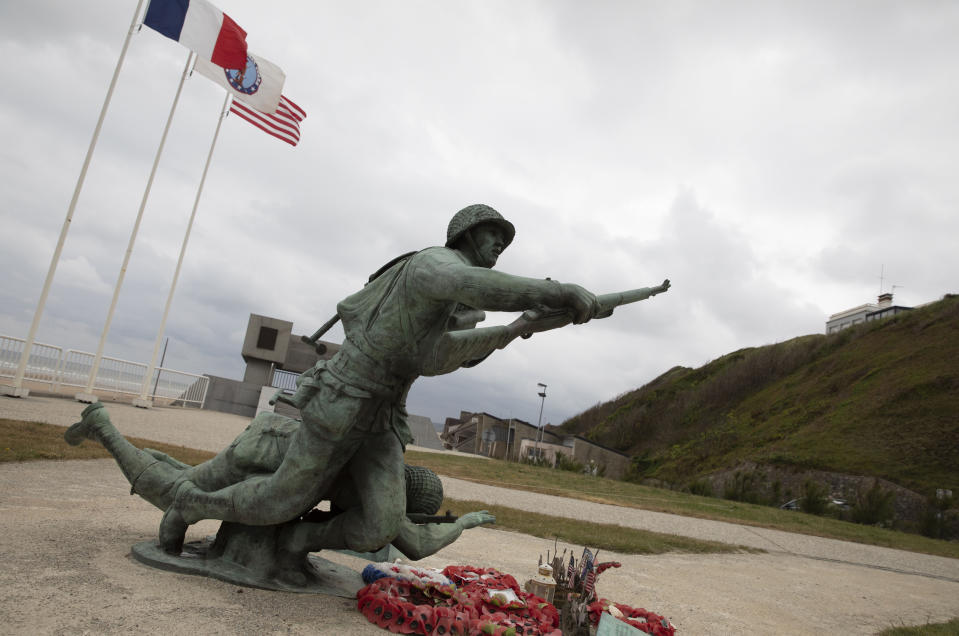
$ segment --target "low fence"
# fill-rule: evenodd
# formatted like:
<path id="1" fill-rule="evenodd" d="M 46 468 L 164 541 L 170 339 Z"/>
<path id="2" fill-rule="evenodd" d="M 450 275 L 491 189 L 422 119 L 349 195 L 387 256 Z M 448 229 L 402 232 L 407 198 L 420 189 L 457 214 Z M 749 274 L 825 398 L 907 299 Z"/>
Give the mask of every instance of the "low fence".
<path id="1" fill-rule="evenodd" d="M 24 374 L 24 381 L 49 385 L 53 392 L 62 392 L 64 387 L 86 388 L 95 357 L 92 353 L 76 350 L 64 350 L 58 346 L 34 342 Z M 208 377 L 160 367 L 156 367 L 148 384 L 148 397 L 155 402 L 171 405 L 202 407 L 206 397 L 209 381 Z M 110 357 L 103 355 L 93 387 L 95 391 L 112 393 L 116 395 L 139 396 L 148 365 Z M 14 378 L 20 361 L 25 343 L 23 339 L 0 335 L 0 377 Z"/>
<path id="2" fill-rule="evenodd" d="M 300 374 L 279 369 L 274 369 L 271 382 L 272 387 L 293 393 L 297 390 L 296 381 Z"/>

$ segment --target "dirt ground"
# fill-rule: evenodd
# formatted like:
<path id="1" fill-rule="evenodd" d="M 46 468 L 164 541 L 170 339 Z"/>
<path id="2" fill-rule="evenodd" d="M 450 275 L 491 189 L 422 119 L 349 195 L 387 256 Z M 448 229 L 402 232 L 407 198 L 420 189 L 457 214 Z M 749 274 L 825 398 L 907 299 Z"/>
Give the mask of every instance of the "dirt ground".
<path id="1" fill-rule="evenodd" d="M 351 599 L 254 590 L 214 580 L 153 569 L 132 559 L 130 546 L 154 537 L 161 512 L 129 493 L 129 487 L 112 460 L 30 462 L 0 465 L 0 634 L 124 634 L 128 633 L 293 634 L 386 634 L 364 620 Z M 580 502 L 568 502 L 568 508 L 537 495 L 471 485 L 457 480 L 444 480 L 448 493 L 458 498 L 509 500 L 507 505 L 570 511 L 570 516 L 602 517 L 620 511 L 618 523 L 740 543 L 743 536 L 754 536 L 769 552 L 760 554 L 632 556 L 603 552 L 600 560 L 618 560 L 624 567 L 604 572 L 596 587 L 601 596 L 663 614 L 684 634 L 872 634 L 886 627 L 942 621 L 959 616 L 959 561 L 785 533 L 764 534 L 732 524 L 700 523 L 671 515 L 639 515 L 612 506 L 585 510 Z M 125 434 L 215 450 L 231 440 L 247 423 L 243 418 L 176 409 L 137 410 L 120 405 L 108 405 L 115 423 Z M 495 567 L 524 581 L 534 574 L 537 557 L 553 547 L 549 541 L 493 528 L 467 530 L 458 542 L 418 564 L 440 568 L 453 563 Z M 68 400 L 32 397 L 25 400 L 0 397 L 0 417 L 67 424 L 76 419 L 81 406 Z M 217 522 L 203 522 L 191 528 L 188 540 L 215 534 Z M 364 561 L 335 553 L 321 555 L 360 570 Z"/>

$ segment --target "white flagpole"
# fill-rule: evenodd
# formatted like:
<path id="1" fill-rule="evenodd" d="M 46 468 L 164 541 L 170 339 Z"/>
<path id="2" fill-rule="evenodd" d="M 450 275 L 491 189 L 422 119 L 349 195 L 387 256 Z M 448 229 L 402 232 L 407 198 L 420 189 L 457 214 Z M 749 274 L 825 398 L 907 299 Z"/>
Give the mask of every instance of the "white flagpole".
<path id="1" fill-rule="evenodd" d="M 97 141 L 120 73 L 131 38 L 136 29 L 144 0 L 139 0 L 119 56 L 102 108 L 68 209 L 42 290 L 29 332 L 22 351 L 12 387 L 0 385 L 0 393 L 16 397 L 27 397 L 30 390 L 22 388 L 22 383 L 38 327 L 52 283 L 74 212 Z"/>
<path id="2" fill-rule="evenodd" d="M 115 287 L 113 295 L 85 391 L 74 396 L 77 401 L 89 403 L 95 402 L 98 398 L 92 392 L 102 358 L 105 343 L 135 241 L 165 143 L 178 102 L 193 59 L 194 53 L 190 51 L 177 89 L 151 170 L 138 212 L 130 237 Z"/>
<path id="3" fill-rule="evenodd" d="M 139 397 L 133 401 L 134 406 L 142 408 L 151 408 L 152 400 L 147 397 L 148 386 L 153 375 L 160 346 L 165 330 L 165 326 L 179 276 L 201 196 L 222 123 L 228 112 L 231 99 L 231 95 L 227 92 L 211 144 L 198 188 L 190 218 L 186 229 L 170 289 L 159 328 L 151 361 L 144 378 Z"/>

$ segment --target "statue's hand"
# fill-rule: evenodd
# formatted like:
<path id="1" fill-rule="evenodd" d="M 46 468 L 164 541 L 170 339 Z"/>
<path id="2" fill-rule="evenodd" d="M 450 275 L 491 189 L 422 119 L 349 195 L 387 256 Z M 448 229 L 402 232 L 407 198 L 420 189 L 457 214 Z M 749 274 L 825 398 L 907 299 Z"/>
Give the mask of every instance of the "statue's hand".
<path id="1" fill-rule="evenodd" d="M 459 517 L 459 518 L 456 522 L 463 530 L 472 528 L 489 523 L 495 523 L 495 516 L 484 510 L 482 511 L 470 512 Z"/>
<path id="2" fill-rule="evenodd" d="M 599 304 L 595 295 L 584 288 L 575 284 L 565 283 L 561 285 L 563 294 L 564 306 L 572 310 L 573 314 L 573 323 L 578 324 L 587 322 L 599 312 L 600 308 Z"/>
<path id="3" fill-rule="evenodd" d="M 656 287 L 652 295 L 654 295 L 668 291 L 671 286 L 669 279 L 666 279 L 660 286 Z"/>
<path id="4" fill-rule="evenodd" d="M 269 400 L 269 405 L 275 405 L 280 399 L 284 394 L 283 389 L 278 389 L 274 394 Z"/>

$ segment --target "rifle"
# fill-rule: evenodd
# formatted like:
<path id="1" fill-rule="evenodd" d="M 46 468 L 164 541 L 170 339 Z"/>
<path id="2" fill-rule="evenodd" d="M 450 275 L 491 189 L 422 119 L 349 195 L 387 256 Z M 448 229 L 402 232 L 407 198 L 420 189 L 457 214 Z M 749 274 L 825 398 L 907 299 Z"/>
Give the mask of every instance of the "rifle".
<path id="1" fill-rule="evenodd" d="M 573 320 L 572 314 L 567 309 L 554 309 L 544 307 L 528 310 L 509 326 L 514 326 L 521 331 L 520 336 L 525 339 L 531 337 L 533 333 L 550 330 L 571 324 Z M 641 301 L 668 290 L 671 285 L 667 278 L 661 285 L 654 287 L 648 287 L 596 296 L 597 302 L 600 308 L 592 318 L 599 319 L 610 317 L 617 307 Z M 528 327 L 524 332 L 523 323 Z"/>
<path id="2" fill-rule="evenodd" d="M 406 516 L 411 522 L 417 524 L 440 523 L 453 523 L 457 521 L 458 517 L 453 515 L 450 510 L 447 510 L 445 515 L 441 516 L 437 515 L 430 515 L 423 513 L 407 513 Z"/>
<path id="3" fill-rule="evenodd" d="M 521 316 L 508 325 L 458 330 L 445 333 L 437 342 L 422 375 L 437 375 L 450 372 L 461 366 L 474 366 L 487 357 L 496 349 L 502 349 L 518 337 L 526 339 L 537 333 L 563 327 L 573 323 L 574 318 L 569 309 L 539 308 L 526 310 Z M 605 318 L 611 316 L 616 307 L 641 301 L 668 290 L 671 282 L 667 279 L 661 285 L 596 296 L 599 309 L 593 318 Z"/>

